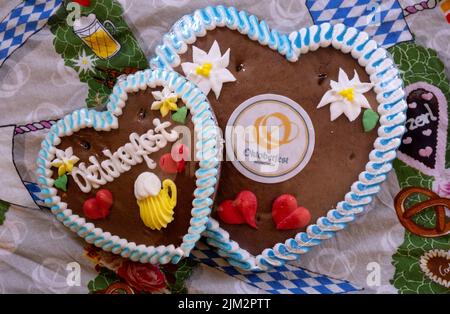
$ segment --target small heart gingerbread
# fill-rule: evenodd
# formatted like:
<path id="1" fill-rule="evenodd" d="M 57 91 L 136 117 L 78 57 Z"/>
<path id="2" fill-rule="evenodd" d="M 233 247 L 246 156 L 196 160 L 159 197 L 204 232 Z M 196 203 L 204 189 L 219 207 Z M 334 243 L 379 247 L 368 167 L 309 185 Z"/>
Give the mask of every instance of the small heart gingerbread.
<path id="1" fill-rule="evenodd" d="M 448 113 L 447 99 L 443 91 L 438 87 L 422 81 L 411 84 L 405 87 L 406 99 L 409 104 L 407 114 L 405 139 L 410 139 L 398 148 L 398 158 L 405 163 L 410 166 L 429 176 L 440 177 L 445 169 L 445 154 L 447 145 Z"/>
<path id="2" fill-rule="evenodd" d="M 114 88 L 104 111 L 81 109 L 65 116 L 53 125 L 43 142 L 37 161 L 37 170 L 43 198 L 57 218 L 80 236 L 104 250 L 144 263 L 161 264 L 176 263 L 190 252 L 204 229 L 217 182 L 218 164 L 215 154 L 218 150 L 216 123 L 205 96 L 196 86 L 174 72 L 158 70 L 147 70 L 134 73 L 118 80 Z M 173 120 L 169 113 L 177 110 L 184 107 L 188 114 L 182 124 Z M 188 158 L 190 150 L 183 146 L 184 141 L 189 141 L 187 146 L 192 148 L 192 155 L 200 156 L 201 160 Z M 67 188 L 62 184 L 67 179 Z"/>

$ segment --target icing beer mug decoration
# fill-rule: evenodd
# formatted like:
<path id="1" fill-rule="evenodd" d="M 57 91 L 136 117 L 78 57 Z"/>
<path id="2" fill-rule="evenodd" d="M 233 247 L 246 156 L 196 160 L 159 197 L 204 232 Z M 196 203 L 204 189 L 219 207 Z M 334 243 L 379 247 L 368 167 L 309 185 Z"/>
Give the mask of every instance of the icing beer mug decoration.
<path id="1" fill-rule="evenodd" d="M 108 59 L 112 57 L 120 50 L 121 46 L 106 28 L 105 26 L 109 25 L 114 35 L 115 31 L 115 27 L 111 21 L 105 20 L 102 24 L 97 18 L 95 14 L 92 13 L 87 16 L 83 16 L 74 22 L 73 29 L 76 35 L 101 59 Z"/>
<path id="2" fill-rule="evenodd" d="M 144 172 L 139 175 L 136 180 L 134 185 L 135 195 L 140 211 L 140 217 L 146 226 L 153 230 L 159 230 L 162 228 L 166 228 L 169 223 L 173 221 L 174 212 L 173 210 L 177 202 L 177 191 L 175 183 L 169 179 L 164 180 L 161 185 L 161 181 L 153 172 Z"/>

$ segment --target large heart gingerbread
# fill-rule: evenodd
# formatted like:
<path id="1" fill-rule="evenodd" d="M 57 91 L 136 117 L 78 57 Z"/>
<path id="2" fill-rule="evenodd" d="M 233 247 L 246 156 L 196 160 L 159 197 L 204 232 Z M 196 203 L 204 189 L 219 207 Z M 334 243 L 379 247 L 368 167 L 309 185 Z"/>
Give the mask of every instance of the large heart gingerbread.
<path id="1" fill-rule="evenodd" d="M 69 114 L 52 126 L 42 145 L 37 161 L 39 178 L 46 204 L 61 222 L 87 241 L 103 249 L 143 263 L 176 263 L 182 257 L 188 255 L 205 228 L 212 202 L 211 196 L 215 191 L 219 167 L 216 123 L 205 96 L 197 87 L 174 72 L 145 70 L 128 76 L 117 83 L 110 98 L 105 111 L 81 109 Z M 193 147 L 189 154 L 171 154 L 182 166 L 176 172 L 168 171 L 163 156 L 180 151 L 179 147 Z M 181 108 L 189 109 L 189 116 L 185 124 L 176 123 L 170 115 Z M 108 201 L 106 205 L 101 203 L 96 192 L 100 189 L 107 189 Z M 54 184 L 59 175 L 68 180 L 67 188 L 63 190 Z M 101 215 L 97 213 L 100 206 L 105 210 Z"/>
<path id="2" fill-rule="evenodd" d="M 156 55 L 151 62 L 153 67 L 168 67 L 183 74 L 206 92 L 210 90 L 208 98 L 216 114 L 219 125 L 225 133 L 226 155 L 231 161 L 223 162 L 221 179 L 215 205 L 234 198 L 241 190 L 250 190 L 256 195 L 258 203 L 257 229 L 242 225 L 220 223 L 212 218 L 205 233 L 209 243 L 219 248 L 220 254 L 229 258 L 230 263 L 248 269 L 264 269 L 293 260 L 345 227 L 372 199 L 385 179 L 404 131 L 406 105 L 402 88 L 403 83 L 387 52 L 366 34 L 344 24 L 312 26 L 286 35 L 269 28 L 266 23 L 247 13 L 231 7 L 217 6 L 198 10 L 176 22 L 171 32 L 163 36 L 163 43 L 156 48 Z M 271 213 L 273 201 L 282 194 L 292 194 L 303 207 L 310 209 L 313 223 L 306 227 L 293 230 L 277 230 Z M 239 158 L 239 148 L 227 131 L 227 127 L 239 125 L 238 120 L 245 126 L 253 125 L 257 131 L 271 123 L 283 129 L 277 136 L 250 135 L 247 142 L 262 142 L 280 148 L 280 154 L 271 156 L 248 150 L 240 152 L 245 157 L 254 157 L 253 165 Z M 364 132 L 361 106 L 379 112 L 367 116 L 380 117 L 378 131 Z M 271 172 L 270 168 L 278 163 L 282 166 Z M 372 82 L 373 90 L 367 91 L 368 82 Z M 331 102 L 330 110 L 322 108 Z"/>

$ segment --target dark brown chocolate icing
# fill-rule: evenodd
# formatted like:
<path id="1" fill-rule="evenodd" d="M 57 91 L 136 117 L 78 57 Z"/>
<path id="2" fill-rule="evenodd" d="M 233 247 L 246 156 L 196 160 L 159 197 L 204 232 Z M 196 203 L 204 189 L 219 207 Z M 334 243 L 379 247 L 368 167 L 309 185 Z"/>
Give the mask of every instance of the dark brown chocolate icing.
<path id="1" fill-rule="evenodd" d="M 108 189 L 113 193 L 114 201 L 110 214 L 106 219 L 92 221 L 95 225 L 112 234 L 128 240 L 137 244 L 154 245 L 180 245 L 183 237 L 187 232 L 190 224 L 193 194 L 195 187 L 195 178 L 196 162 L 187 162 L 185 172 L 176 175 L 163 172 L 159 166 L 151 171 L 144 162 L 134 166 L 128 171 L 122 174 L 112 182 L 99 187 Z M 163 89 L 161 88 L 149 89 L 129 95 L 123 113 L 119 118 L 119 128 L 108 132 L 99 132 L 89 128 L 81 130 L 68 137 L 62 138 L 62 142 L 57 148 L 64 149 L 72 145 L 74 154 L 87 164 L 89 156 L 96 156 L 100 162 L 105 159 L 102 151 L 107 148 L 112 152 L 129 142 L 129 137 L 131 133 L 135 132 L 141 135 L 154 128 L 153 119 L 158 118 L 162 121 L 171 121 L 171 128 L 178 124 L 170 119 L 170 114 L 163 119 L 159 111 L 150 110 L 150 106 L 154 100 L 151 91 Z M 174 219 L 166 228 L 159 231 L 154 231 L 146 227 L 140 218 L 140 213 L 134 193 L 134 183 L 138 175 L 146 170 L 155 173 L 162 181 L 168 178 L 173 180 L 177 187 L 177 204 L 174 210 Z M 62 199 L 74 213 L 84 217 L 82 208 L 85 200 L 95 196 L 96 190 L 86 193 L 81 192 L 73 179 L 69 177 L 68 189 L 66 193 L 58 191 Z M 170 152 L 173 143 L 168 143 L 166 147 L 148 156 L 158 163 L 162 154 Z M 189 115 L 186 120 L 186 126 L 193 132 L 193 126 Z M 177 107 L 184 106 L 180 100 Z"/>
<path id="2" fill-rule="evenodd" d="M 253 254 L 259 254 L 265 249 L 296 235 L 302 229 L 283 231 L 276 230 L 271 214 L 272 201 L 281 194 L 287 193 L 295 195 L 299 205 L 308 208 L 312 215 L 312 223 L 343 200 L 352 183 L 358 180 L 358 174 L 363 171 L 377 135 L 375 130 L 369 133 L 364 133 L 361 120 L 362 115 L 352 123 L 343 115 L 331 123 L 329 106 L 320 109 L 316 108 L 323 95 L 329 88 L 330 80 L 338 80 L 339 67 L 344 69 L 351 79 L 355 69 L 364 83 L 370 80 L 364 69 L 351 56 L 331 48 L 321 49 L 301 56 L 298 62 L 291 63 L 278 53 L 253 41 L 235 31 L 224 28 L 217 28 L 196 41 L 193 45 L 208 52 L 214 41 L 218 41 L 222 53 L 231 48 L 229 69 L 236 78 L 236 82 L 224 83 L 219 99 L 212 92 L 207 96 L 217 117 L 219 125 L 223 130 L 233 110 L 246 100 L 256 95 L 270 93 L 286 96 L 300 104 L 310 116 L 315 130 L 315 147 L 313 155 L 306 167 L 295 177 L 285 182 L 274 184 L 259 183 L 247 178 L 237 171 L 231 162 L 224 162 L 222 166 L 222 174 L 216 198 L 215 206 L 227 199 L 233 199 L 241 190 L 251 190 L 256 194 L 258 201 L 257 223 L 258 231 L 246 225 L 229 225 L 224 223 L 220 224 L 240 246 Z M 365 94 L 373 109 L 377 108 L 375 93 L 371 91 Z M 192 44 L 181 58 L 182 62 L 192 62 Z M 181 67 L 176 67 L 177 71 L 183 74 Z"/>

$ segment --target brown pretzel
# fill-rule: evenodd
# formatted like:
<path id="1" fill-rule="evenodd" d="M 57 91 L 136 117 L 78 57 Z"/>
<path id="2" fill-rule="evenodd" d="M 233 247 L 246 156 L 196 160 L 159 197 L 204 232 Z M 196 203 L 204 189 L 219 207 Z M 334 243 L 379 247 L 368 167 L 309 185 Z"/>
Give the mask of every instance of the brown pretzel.
<path id="1" fill-rule="evenodd" d="M 419 236 L 426 237 L 437 237 L 446 235 L 450 233 L 450 222 L 446 222 L 445 208 L 450 208 L 450 199 L 442 198 L 431 190 L 419 187 L 410 187 L 404 189 L 398 193 L 394 200 L 395 209 L 400 222 L 408 231 Z M 436 223 L 434 228 L 426 228 L 414 222 L 412 218 L 428 208 L 433 208 L 436 215 Z M 429 199 L 414 205 L 408 208 L 405 208 L 405 202 L 412 194 L 422 194 L 428 197 Z"/>

